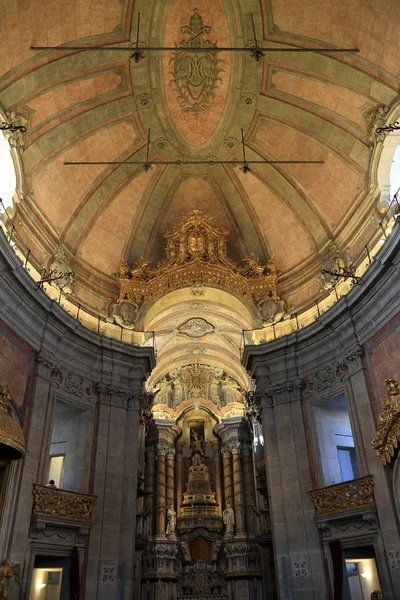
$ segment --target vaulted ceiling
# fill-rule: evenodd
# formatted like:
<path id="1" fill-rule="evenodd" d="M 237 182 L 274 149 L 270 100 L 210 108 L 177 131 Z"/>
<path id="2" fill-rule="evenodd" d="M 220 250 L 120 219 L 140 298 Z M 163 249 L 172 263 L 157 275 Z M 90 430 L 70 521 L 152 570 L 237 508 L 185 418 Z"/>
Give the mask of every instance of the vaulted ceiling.
<path id="1" fill-rule="evenodd" d="M 356 259 L 376 225 L 376 190 L 370 187 L 371 129 L 374 111 L 393 102 L 399 90 L 400 16 L 397 0 L 163 0 L 29 0 L 22 5 L 16 0 L 1 0 L 0 98 L 3 109 L 16 112 L 28 121 L 23 156 L 25 194 L 17 209 L 17 231 L 44 266 L 50 262 L 59 244 L 64 244 L 76 274 L 74 291 L 79 301 L 103 313 L 117 294 L 114 273 L 122 256 L 132 263 L 142 255 L 156 262 L 164 256 L 164 233 L 195 207 L 212 216 L 215 224 L 230 229 L 229 254 L 237 261 L 252 252 L 263 261 L 273 257 L 278 268 L 280 293 L 292 309 L 305 306 L 320 293 L 320 273 L 327 249 L 332 240 L 349 261 Z M 243 47 L 254 38 L 249 13 L 254 14 L 257 37 L 276 50 L 257 63 L 249 54 L 226 52 L 189 62 L 182 52 L 147 53 L 138 65 L 118 46 L 129 47 L 136 41 L 136 17 L 141 13 L 139 46 L 178 46 L 183 42 Z M 244 131 L 248 159 L 325 161 L 317 165 L 255 164 L 247 175 L 234 165 L 188 165 L 187 160 L 241 160 L 241 127 Z M 150 158 L 167 161 L 180 160 L 181 165 L 158 165 L 146 172 L 139 165 L 102 165 L 64 166 L 65 161 L 104 161 L 145 160 L 148 128 L 151 132 Z M 30 45 L 69 45 L 89 46 L 92 51 L 31 51 Z M 327 52 L 283 52 L 283 48 L 324 48 Z M 329 48 L 360 48 L 360 53 L 331 53 Z M 113 51 L 96 51 L 96 47 L 115 46 Z"/>

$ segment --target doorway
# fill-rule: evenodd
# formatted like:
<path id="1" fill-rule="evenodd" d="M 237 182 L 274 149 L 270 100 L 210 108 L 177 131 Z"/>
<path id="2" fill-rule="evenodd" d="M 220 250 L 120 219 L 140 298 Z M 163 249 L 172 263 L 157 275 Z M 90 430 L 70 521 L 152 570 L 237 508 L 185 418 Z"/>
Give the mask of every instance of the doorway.
<path id="1" fill-rule="evenodd" d="M 373 547 L 364 547 L 366 548 L 349 549 L 344 550 L 344 554 L 348 581 L 350 590 L 351 600 L 382 600 L 382 592 L 376 562 L 375 555 Z"/>

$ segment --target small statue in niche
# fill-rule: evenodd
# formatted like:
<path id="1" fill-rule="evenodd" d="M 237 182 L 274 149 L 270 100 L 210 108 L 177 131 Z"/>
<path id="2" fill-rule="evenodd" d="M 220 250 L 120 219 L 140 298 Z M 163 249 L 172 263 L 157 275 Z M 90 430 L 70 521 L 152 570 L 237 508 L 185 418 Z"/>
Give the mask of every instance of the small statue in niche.
<path id="1" fill-rule="evenodd" d="M 201 439 L 195 430 L 191 430 L 191 438 L 192 436 L 191 447 L 192 451 L 198 450 L 199 451 L 203 454 L 204 454 L 204 441 L 202 437 Z"/>
<path id="2" fill-rule="evenodd" d="M 228 501 L 227 506 L 223 512 L 223 520 L 225 527 L 227 536 L 233 536 L 234 534 L 235 516 L 234 511 L 230 503 Z"/>
<path id="3" fill-rule="evenodd" d="M 172 503 L 171 503 L 167 511 L 167 521 L 166 536 L 169 537 L 174 537 L 176 534 L 176 523 L 177 519 L 176 512 L 174 508 Z"/>
<path id="4" fill-rule="evenodd" d="M 199 466 L 203 464 L 203 462 L 201 456 L 196 452 L 193 456 L 192 461 L 192 465 L 195 466 Z"/>
<path id="5" fill-rule="evenodd" d="M 182 540 L 180 544 L 181 548 L 185 561 L 191 562 L 190 561 L 192 560 L 189 546 L 188 542 L 186 540 Z"/>
<path id="6" fill-rule="evenodd" d="M 15 580 L 20 585 L 20 565 L 12 566 L 10 558 L 4 559 L 1 567 L 0 568 L 0 600 L 7 600 L 8 596 L 8 589 L 10 580 Z"/>
<path id="7" fill-rule="evenodd" d="M 212 560 L 215 561 L 219 558 L 218 557 L 222 544 L 221 540 L 218 539 L 213 542 L 212 551 Z"/>

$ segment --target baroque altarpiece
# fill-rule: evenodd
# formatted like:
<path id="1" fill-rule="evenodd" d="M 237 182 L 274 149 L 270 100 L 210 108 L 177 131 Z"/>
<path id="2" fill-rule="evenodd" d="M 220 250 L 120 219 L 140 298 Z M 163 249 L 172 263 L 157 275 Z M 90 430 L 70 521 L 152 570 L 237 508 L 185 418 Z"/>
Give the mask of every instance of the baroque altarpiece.
<path id="1" fill-rule="evenodd" d="M 210 354 L 202 343 L 207 339 L 210 346 L 218 328 L 212 317 L 193 316 L 177 323 L 172 334 L 181 355 L 174 365 L 168 359 L 168 352 L 161 347 L 156 368 L 152 373 L 148 387 L 148 410 L 142 421 L 142 467 L 136 543 L 141 556 L 137 563 L 137 592 L 144 600 L 192 598 L 198 600 L 207 598 L 260 600 L 274 597 L 274 575 L 265 472 L 259 424 L 244 370 L 240 365 L 239 351 L 224 365 L 217 347 Z M 193 307 L 205 307 L 208 298 L 212 310 L 213 290 L 221 289 L 253 308 L 261 321 L 269 320 L 283 308 L 277 293 L 277 278 L 273 263 L 263 265 L 253 257 L 248 257 L 240 268 L 227 257 L 227 231 L 212 226 L 210 218 L 195 210 L 178 228 L 166 234 L 166 259 L 154 269 L 142 258 L 130 269 L 125 261 L 121 261 L 119 275 L 120 296 L 114 308 L 114 317 L 122 326 L 133 327 L 153 304 L 165 294 L 189 287 L 193 297 L 202 300 Z"/>

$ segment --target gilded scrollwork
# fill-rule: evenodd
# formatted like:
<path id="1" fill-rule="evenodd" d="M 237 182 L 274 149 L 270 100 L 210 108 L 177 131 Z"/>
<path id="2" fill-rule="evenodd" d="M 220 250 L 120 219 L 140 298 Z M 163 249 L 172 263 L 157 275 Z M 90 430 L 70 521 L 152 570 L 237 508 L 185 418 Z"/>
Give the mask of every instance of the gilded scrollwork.
<path id="1" fill-rule="evenodd" d="M 245 265 L 239 266 L 229 259 L 227 253 L 227 238 L 229 234 L 227 230 L 211 225 L 212 218 L 195 209 L 183 220 L 179 226 L 165 234 L 166 242 L 166 258 L 153 269 L 145 258 L 139 259 L 131 269 L 125 260 L 121 259 L 118 270 L 119 297 L 113 308 L 113 319 L 123 327 L 134 329 L 143 301 L 154 301 L 171 291 L 186 287 L 200 289 L 204 286 L 219 287 L 254 302 L 260 311 L 261 318 L 265 321 L 276 320 L 283 310 L 283 304 L 277 293 L 277 275 L 275 265 L 271 260 L 265 265 L 252 255 L 244 259 Z"/>
<path id="2" fill-rule="evenodd" d="M 34 499 L 33 506 L 33 515 L 49 516 L 64 520 L 83 522 L 89 522 L 91 518 L 93 509 L 95 505 L 97 497 L 90 495 L 76 493 L 35 484 L 33 488 L 33 495 Z"/>
<path id="3" fill-rule="evenodd" d="M 395 451 L 399 446 L 400 442 L 400 382 L 393 379 L 386 379 L 387 397 L 383 404 L 383 409 L 378 418 L 379 428 L 377 434 L 371 442 L 378 457 L 380 457 L 384 465 L 388 464 L 392 461 Z"/>
<path id="4" fill-rule="evenodd" d="M 339 514 L 348 511 L 375 505 L 373 490 L 374 484 L 372 474 L 365 477 L 310 491 L 310 496 L 315 508 L 316 515 Z"/>

